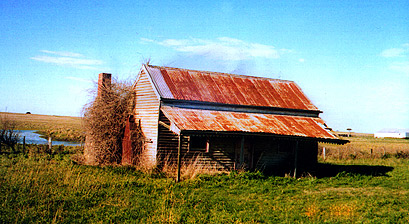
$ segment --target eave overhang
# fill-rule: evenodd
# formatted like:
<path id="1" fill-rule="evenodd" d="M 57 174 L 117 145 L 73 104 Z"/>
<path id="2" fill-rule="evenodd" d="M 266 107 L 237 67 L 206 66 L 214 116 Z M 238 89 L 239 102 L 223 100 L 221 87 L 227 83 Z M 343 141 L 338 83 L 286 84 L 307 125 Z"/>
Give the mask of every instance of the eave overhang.
<path id="1" fill-rule="evenodd" d="M 245 132 L 239 132 L 217 131 L 208 131 L 186 130 L 182 130 L 178 132 L 180 135 L 191 136 L 203 136 L 218 137 L 222 136 L 227 137 L 233 137 L 233 136 L 237 137 L 246 136 L 251 137 L 255 136 L 260 137 L 272 137 L 280 139 L 292 140 L 299 141 L 314 141 L 333 144 L 342 145 L 346 144 L 350 142 L 349 140 L 341 139 L 321 138 L 307 137 L 288 135 L 280 135 L 267 133 Z"/>
<path id="2" fill-rule="evenodd" d="M 319 117 L 319 115 L 323 111 L 317 110 L 310 110 L 296 109 L 277 107 L 257 106 L 247 105 L 227 104 L 211 102 L 200 101 L 188 100 L 181 100 L 165 98 L 161 98 L 162 105 L 182 108 L 189 109 L 215 110 L 220 111 L 230 111 L 246 113 L 255 113 L 268 114 L 285 115 L 296 116 L 315 117 Z"/>

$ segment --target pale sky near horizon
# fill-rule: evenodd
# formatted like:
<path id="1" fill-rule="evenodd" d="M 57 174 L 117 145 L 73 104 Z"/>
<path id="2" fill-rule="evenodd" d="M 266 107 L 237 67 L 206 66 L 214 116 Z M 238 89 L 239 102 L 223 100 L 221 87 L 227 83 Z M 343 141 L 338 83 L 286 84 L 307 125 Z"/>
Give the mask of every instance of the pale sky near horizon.
<path id="1" fill-rule="evenodd" d="M 133 81 L 143 62 L 149 59 L 153 65 L 166 66 L 277 78 L 295 81 L 318 108 L 324 112 L 321 116 L 333 129 L 343 131 L 350 127 L 353 131 L 372 133 L 384 128 L 409 128 L 409 0 L 391 1 L 357 1 L 353 0 L 333 1 L 200 1 L 75 1 L 2 0 L 0 4 L 0 50 L 2 58 L 0 62 L 0 111 L 56 115 L 81 116 L 81 109 L 89 99 L 88 89 L 93 87 L 93 82 L 101 72 L 111 72 L 115 78 Z"/>

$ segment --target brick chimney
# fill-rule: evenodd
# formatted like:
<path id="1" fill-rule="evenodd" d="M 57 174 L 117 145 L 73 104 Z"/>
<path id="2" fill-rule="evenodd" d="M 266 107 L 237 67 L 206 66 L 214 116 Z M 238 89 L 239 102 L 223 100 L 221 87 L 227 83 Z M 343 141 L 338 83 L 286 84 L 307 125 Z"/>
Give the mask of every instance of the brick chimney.
<path id="1" fill-rule="evenodd" d="M 101 73 L 99 74 L 98 83 L 98 96 L 102 96 L 105 89 L 110 89 L 111 87 L 111 74 L 109 73 Z"/>

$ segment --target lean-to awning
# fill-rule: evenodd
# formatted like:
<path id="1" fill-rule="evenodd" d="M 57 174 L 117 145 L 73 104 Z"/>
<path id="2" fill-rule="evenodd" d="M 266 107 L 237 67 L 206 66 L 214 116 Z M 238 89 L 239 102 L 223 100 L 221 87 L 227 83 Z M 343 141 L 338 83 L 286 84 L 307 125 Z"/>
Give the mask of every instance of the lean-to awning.
<path id="1" fill-rule="evenodd" d="M 327 142 L 339 144 L 344 144 L 349 141 L 340 139 L 328 130 L 327 131 L 323 120 L 317 117 L 309 117 L 293 116 L 269 114 L 255 113 L 249 113 L 229 111 L 204 110 L 196 109 L 190 109 L 166 106 L 162 106 L 161 109 L 164 114 L 171 122 L 170 129 L 174 132 L 178 134 L 185 132 L 207 132 L 253 134 L 268 134 L 286 137 L 290 137 L 314 139 L 321 142 Z"/>

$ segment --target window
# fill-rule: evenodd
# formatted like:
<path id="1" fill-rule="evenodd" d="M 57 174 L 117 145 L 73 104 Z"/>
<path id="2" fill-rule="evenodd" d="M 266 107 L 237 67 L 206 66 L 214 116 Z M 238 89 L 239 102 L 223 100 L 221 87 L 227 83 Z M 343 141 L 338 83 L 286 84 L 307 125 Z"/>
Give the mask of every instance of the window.
<path id="1" fill-rule="evenodd" d="M 209 152 L 210 145 L 209 140 L 208 138 L 204 137 L 195 136 L 191 136 L 190 139 L 189 150 L 192 151 L 200 151 Z"/>

